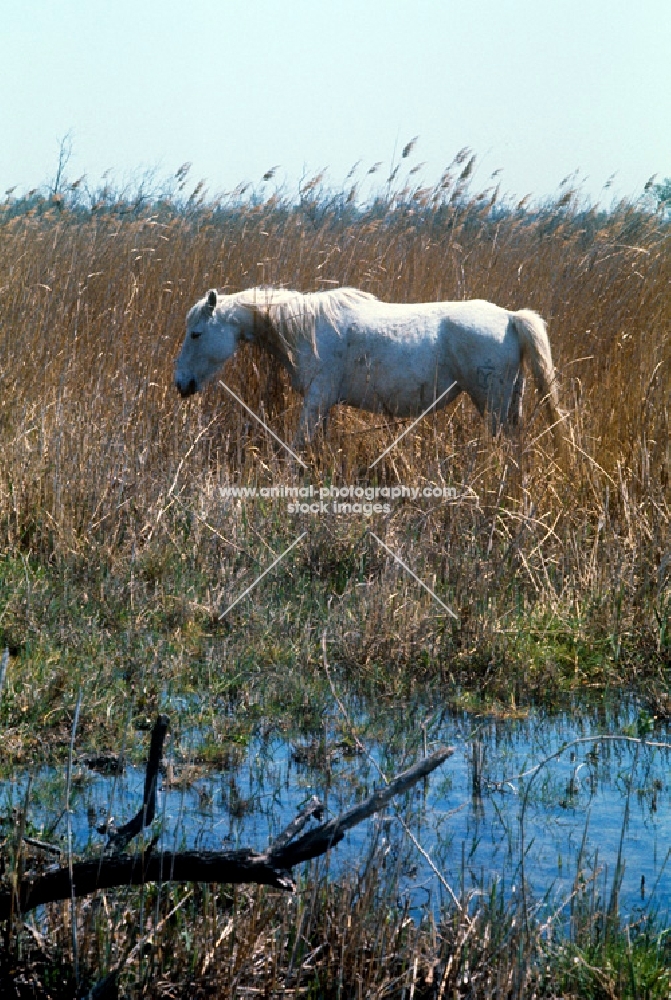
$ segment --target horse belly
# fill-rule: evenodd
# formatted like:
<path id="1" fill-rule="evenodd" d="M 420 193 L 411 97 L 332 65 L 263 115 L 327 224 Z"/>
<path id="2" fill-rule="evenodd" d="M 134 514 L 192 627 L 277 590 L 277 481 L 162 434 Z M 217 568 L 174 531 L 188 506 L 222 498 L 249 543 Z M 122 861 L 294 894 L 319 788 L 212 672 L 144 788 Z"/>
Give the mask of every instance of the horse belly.
<path id="1" fill-rule="evenodd" d="M 360 353 L 347 365 L 341 386 L 340 401 L 369 412 L 383 413 L 396 417 L 408 417 L 418 415 L 428 408 L 454 380 L 436 366 L 435 355 L 429 364 L 425 364 L 419 359 L 398 358 L 395 362 Z M 448 400 L 441 400 L 440 407 Z"/>

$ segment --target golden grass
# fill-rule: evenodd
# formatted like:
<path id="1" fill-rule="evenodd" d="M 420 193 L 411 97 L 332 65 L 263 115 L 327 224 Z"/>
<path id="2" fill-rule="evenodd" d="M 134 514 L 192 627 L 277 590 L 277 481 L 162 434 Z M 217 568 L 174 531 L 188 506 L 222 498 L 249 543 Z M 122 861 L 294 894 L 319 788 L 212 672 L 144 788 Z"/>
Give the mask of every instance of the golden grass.
<path id="1" fill-rule="evenodd" d="M 560 908 L 541 922 L 513 901 L 506 904 L 499 890 L 467 892 L 438 919 L 430 909 L 419 919 L 399 897 L 399 864 L 371 851 L 362 872 L 334 884 L 321 866 L 311 866 L 296 893 L 291 896 L 260 887 L 152 887 L 141 896 L 134 889 L 105 895 L 79 904 L 77 918 L 79 987 L 70 953 L 72 930 L 70 904 L 53 904 L 46 908 L 38 929 L 32 921 L 18 928 L 9 953 L 0 954 L 0 982 L 9 996 L 57 999 L 82 995 L 95 986 L 103 997 L 145 997 L 160 1000 L 177 997 L 254 996 L 310 998 L 369 997 L 427 1000 L 450 997 L 470 997 L 492 1000 L 532 996 L 578 998 L 667 998 L 670 983 L 668 935 L 646 918 L 626 927 L 605 913 L 604 901 L 590 893 L 586 885 L 576 891 L 571 937 L 566 934 Z"/>
<path id="2" fill-rule="evenodd" d="M 327 628 L 332 660 L 392 696 L 432 679 L 464 701 L 487 694 L 511 707 L 567 687 L 652 683 L 655 707 L 668 712 L 670 544 L 671 229 L 658 218 L 626 203 L 607 213 L 581 209 L 574 195 L 539 210 L 492 211 L 491 199 L 467 195 L 467 167 L 433 191 L 406 191 L 365 211 L 308 195 L 298 208 L 273 198 L 262 204 L 178 211 L 168 204 L 139 216 L 108 207 L 94 214 L 41 204 L 21 214 L 8 204 L 0 215 L 0 541 L 6 602 L 0 609 L 0 639 L 26 651 L 23 667 L 10 667 L 3 697 L 5 759 L 34 759 L 47 735 L 66 740 L 76 689 L 84 687 L 81 740 L 109 738 L 110 721 L 151 715 L 183 676 L 202 696 L 202 715 L 223 747 L 274 702 L 293 705 L 320 726 L 319 698 L 306 682 L 320 661 L 319 636 Z M 217 386 L 184 403 L 171 384 L 187 308 L 211 285 L 231 291 L 259 283 L 285 284 L 306 291 L 336 283 L 356 285 L 391 301 L 484 297 L 511 308 L 534 307 L 547 319 L 566 417 L 566 450 L 556 456 L 530 391 L 520 437 L 494 441 L 468 401 L 425 420 L 375 469 L 377 484 L 454 484 L 460 496 L 446 504 L 397 504 L 386 521 L 289 517 L 282 504 L 222 501 L 220 486 L 295 482 L 285 457 Z M 468 922 L 453 916 L 415 926 L 385 893 L 376 875 L 361 885 L 332 886 L 316 879 L 291 900 L 252 890 L 230 900 L 201 889 L 146 951 L 134 953 L 121 978 L 147 984 L 147 996 L 178 996 L 176 982 L 223 990 L 245 986 L 294 995 L 338 994 L 445 996 L 466 992 L 468 977 L 480 977 L 473 996 L 520 995 L 541 982 L 547 958 L 539 936 L 530 956 L 520 922 L 485 906 Z M 400 430 L 375 417 L 342 408 L 309 457 L 311 482 L 368 482 L 367 467 Z M 86 903 L 79 912 L 84 967 L 113 968 L 136 940 L 137 896 Z M 250 350 L 228 365 L 226 380 L 285 437 L 295 429 L 300 401 L 261 354 Z M 309 537 L 285 568 L 220 624 L 218 614 L 306 527 Z M 368 523 L 460 616 L 455 626 L 365 531 Z M 48 935 L 68 951 L 67 909 L 55 907 L 45 917 Z M 59 648 L 53 656 L 29 650 L 31 637 Z M 569 982 L 564 995 L 581 995 Z"/>
<path id="3" fill-rule="evenodd" d="M 465 179 L 448 179 L 433 191 L 406 191 L 365 211 L 307 196 L 297 208 L 273 198 L 261 204 L 176 211 L 164 205 L 139 217 L 117 211 L 87 213 L 44 205 L 19 215 L 8 204 L 0 218 L 0 545 L 12 557 L 134 572 L 145 598 L 160 597 L 168 551 L 179 551 L 193 574 L 188 616 L 204 610 L 213 619 L 304 526 L 311 529 L 301 569 L 337 591 L 329 619 L 344 659 L 363 668 L 387 658 L 401 665 L 427 658 L 454 679 L 460 656 L 486 658 L 483 670 L 495 671 L 521 615 L 544 640 L 552 629 L 571 632 L 576 678 L 580 678 L 578 639 L 588 615 L 617 646 L 625 636 L 658 661 L 668 651 L 669 512 L 671 341 L 671 229 L 658 218 L 624 202 L 607 213 L 580 207 L 574 194 L 542 209 L 493 211 L 491 198 L 467 195 Z M 565 454 L 556 456 L 531 392 L 526 393 L 524 427 L 516 442 L 493 441 L 468 400 L 423 421 L 375 470 L 377 484 L 454 484 L 461 497 L 443 506 L 396 505 L 385 525 L 372 526 L 460 614 L 460 628 L 446 631 L 428 597 L 364 536 L 365 522 L 286 518 L 282 507 L 221 501 L 221 485 L 285 483 L 296 480 L 285 456 L 216 384 L 186 403 L 178 398 L 171 381 L 187 308 L 211 285 L 231 291 L 259 283 L 285 284 L 305 291 L 337 284 L 356 285 L 391 301 L 485 297 L 510 308 L 533 307 L 546 318 L 558 373 L 567 444 Z M 311 455 L 310 481 L 367 482 L 367 467 L 400 430 L 378 418 L 342 407 Z M 228 364 L 226 381 L 283 436 L 294 433 L 300 401 L 284 377 L 257 351 L 247 351 Z M 242 620 L 252 626 L 256 606 L 247 604 Z M 558 664 L 547 663 L 549 682 Z"/>

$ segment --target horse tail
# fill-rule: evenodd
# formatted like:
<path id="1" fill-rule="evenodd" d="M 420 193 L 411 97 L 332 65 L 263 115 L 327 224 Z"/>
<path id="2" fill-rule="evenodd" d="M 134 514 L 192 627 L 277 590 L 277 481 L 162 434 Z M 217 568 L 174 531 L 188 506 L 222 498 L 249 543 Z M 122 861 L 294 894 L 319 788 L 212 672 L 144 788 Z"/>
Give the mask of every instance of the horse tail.
<path id="1" fill-rule="evenodd" d="M 561 447 L 562 437 L 559 428 L 562 416 L 559 406 L 556 378 L 545 321 L 535 311 L 524 309 L 511 314 L 513 325 L 519 339 L 522 358 L 528 358 L 537 388 L 542 397 L 556 446 Z"/>

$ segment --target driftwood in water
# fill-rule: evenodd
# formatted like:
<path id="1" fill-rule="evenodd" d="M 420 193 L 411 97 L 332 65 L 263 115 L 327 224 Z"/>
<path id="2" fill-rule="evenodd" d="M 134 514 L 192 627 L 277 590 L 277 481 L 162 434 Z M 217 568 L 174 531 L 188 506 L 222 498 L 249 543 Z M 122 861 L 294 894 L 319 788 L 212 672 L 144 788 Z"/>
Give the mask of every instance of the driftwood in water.
<path id="1" fill-rule="evenodd" d="M 155 882 L 180 881 L 265 884 L 291 891 L 295 886 L 291 873 L 294 866 L 324 854 L 343 839 L 347 831 L 381 809 L 395 796 L 403 793 L 440 765 L 454 752 L 452 748 L 440 749 L 405 771 L 364 801 L 331 820 L 300 835 L 309 818 L 321 818 L 323 807 L 315 796 L 264 853 L 247 848 L 225 851 L 154 851 L 154 842 L 143 852 L 132 855 L 117 852 L 154 818 L 157 776 L 168 719 L 160 715 L 153 731 L 145 784 L 143 805 L 134 819 L 118 830 L 109 832 L 108 853 L 95 860 L 74 862 L 71 869 L 66 865 L 38 874 L 28 874 L 21 879 L 15 890 L 0 892 L 0 920 L 6 920 L 12 912 L 24 912 L 46 903 L 80 897 L 102 889 Z"/>

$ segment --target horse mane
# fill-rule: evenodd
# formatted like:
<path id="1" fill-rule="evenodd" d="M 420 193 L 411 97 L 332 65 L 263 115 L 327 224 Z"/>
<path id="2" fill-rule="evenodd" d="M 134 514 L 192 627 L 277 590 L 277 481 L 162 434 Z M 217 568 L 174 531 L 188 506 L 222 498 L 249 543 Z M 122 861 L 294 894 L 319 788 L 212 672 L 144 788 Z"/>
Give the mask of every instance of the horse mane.
<path id="1" fill-rule="evenodd" d="M 255 341 L 261 346 L 266 346 L 271 353 L 281 353 L 292 363 L 296 352 L 302 344 L 308 343 L 317 357 L 316 326 L 319 320 L 327 320 L 338 332 L 341 309 L 368 301 L 378 301 L 374 295 L 355 288 L 345 287 L 309 293 L 303 293 L 293 290 L 269 287 L 255 287 L 229 296 L 231 302 L 252 310 L 255 318 Z"/>

